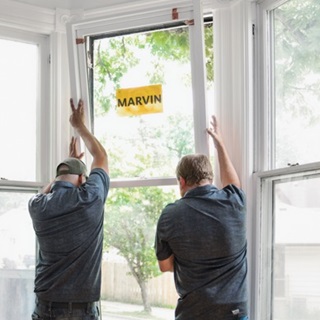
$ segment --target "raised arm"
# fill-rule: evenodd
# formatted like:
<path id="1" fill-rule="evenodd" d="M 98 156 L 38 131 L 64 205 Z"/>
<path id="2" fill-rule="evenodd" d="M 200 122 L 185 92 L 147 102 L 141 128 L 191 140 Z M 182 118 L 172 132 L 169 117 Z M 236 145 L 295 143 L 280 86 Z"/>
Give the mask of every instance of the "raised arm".
<path id="1" fill-rule="evenodd" d="M 72 137 L 69 146 L 69 157 L 73 157 L 78 159 L 81 160 L 83 158 L 84 154 L 84 152 L 80 152 L 79 150 L 79 146 L 78 139 L 77 137 Z"/>
<path id="2" fill-rule="evenodd" d="M 212 137 L 215 147 L 217 151 L 220 170 L 220 175 L 222 186 L 224 187 L 230 184 L 232 184 L 240 188 L 241 186 L 240 180 L 236 171 L 230 159 L 222 138 L 219 126 L 216 117 L 212 116 L 211 127 L 207 129 L 208 134 Z"/>
<path id="3" fill-rule="evenodd" d="M 93 158 L 92 164 L 91 166 L 91 170 L 95 168 L 101 168 L 107 172 L 109 172 L 108 163 L 108 159 L 107 152 L 101 144 L 91 132 L 89 131 L 84 122 L 84 108 L 82 99 L 79 100 L 77 109 L 74 105 L 73 99 L 70 99 L 70 104 L 72 112 L 70 118 L 70 122 L 73 127 L 77 132 L 84 142 L 85 145 Z M 73 142 L 76 143 L 76 141 Z"/>

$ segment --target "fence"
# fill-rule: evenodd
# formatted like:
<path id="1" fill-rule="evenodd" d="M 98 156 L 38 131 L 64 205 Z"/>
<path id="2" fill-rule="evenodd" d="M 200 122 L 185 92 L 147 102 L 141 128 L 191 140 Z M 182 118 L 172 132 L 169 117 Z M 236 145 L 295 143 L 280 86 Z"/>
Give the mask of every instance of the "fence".
<path id="1" fill-rule="evenodd" d="M 142 304 L 141 291 L 137 282 L 133 276 L 129 274 L 130 271 L 126 263 L 120 262 L 103 261 L 102 268 L 102 299 L 105 300 L 119 301 L 127 303 Z M 148 295 L 150 304 L 155 306 L 174 307 L 176 304 L 178 296 L 177 295 L 174 284 L 173 273 L 167 272 L 159 276 L 150 280 L 147 285 Z"/>
<path id="2" fill-rule="evenodd" d="M 0 269 L 0 320 L 20 320 L 31 319 L 31 315 L 33 311 L 35 298 L 33 293 L 34 285 L 34 270 L 5 269 Z"/>

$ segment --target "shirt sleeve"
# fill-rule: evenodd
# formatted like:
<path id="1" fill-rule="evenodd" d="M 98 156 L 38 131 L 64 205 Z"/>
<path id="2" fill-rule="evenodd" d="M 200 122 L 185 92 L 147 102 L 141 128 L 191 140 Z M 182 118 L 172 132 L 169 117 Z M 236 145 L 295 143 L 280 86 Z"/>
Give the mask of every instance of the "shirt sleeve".
<path id="1" fill-rule="evenodd" d="M 96 168 L 91 171 L 88 179 L 86 183 L 88 187 L 97 188 L 102 191 L 102 200 L 105 202 L 109 189 L 110 183 L 110 179 L 106 172 L 102 169 L 98 168 Z"/>
<path id="2" fill-rule="evenodd" d="M 167 227 L 166 229 L 165 223 L 164 214 L 162 213 L 158 221 L 155 239 L 155 249 L 156 255 L 158 260 L 164 260 L 170 257 L 173 253 L 171 248 L 166 240 L 167 236 L 166 235 Z"/>
<path id="3" fill-rule="evenodd" d="M 226 194 L 228 198 L 233 198 L 233 202 L 234 200 L 239 206 L 244 207 L 246 206 L 246 196 L 244 191 L 236 186 L 232 184 L 230 184 L 223 188 L 223 189 Z"/>
<path id="4" fill-rule="evenodd" d="M 28 202 L 28 207 L 30 215 L 32 216 L 39 211 L 44 210 L 42 209 L 46 206 L 47 194 L 38 193 L 31 197 L 31 198 Z"/>

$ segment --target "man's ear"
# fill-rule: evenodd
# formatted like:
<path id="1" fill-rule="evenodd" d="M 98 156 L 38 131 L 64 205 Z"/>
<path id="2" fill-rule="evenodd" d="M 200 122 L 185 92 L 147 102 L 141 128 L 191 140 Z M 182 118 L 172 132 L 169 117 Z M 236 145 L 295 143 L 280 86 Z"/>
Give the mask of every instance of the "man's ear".
<path id="1" fill-rule="evenodd" d="M 186 185 L 186 182 L 184 178 L 180 176 L 178 179 L 179 183 L 180 186 L 183 187 Z"/>
<path id="2" fill-rule="evenodd" d="M 183 197 L 184 196 L 187 190 L 186 180 L 184 178 L 180 177 L 178 179 L 180 194 Z"/>
<path id="3" fill-rule="evenodd" d="M 86 179 L 84 175 L 82 174 L 83 175 L 79 175 L 78 178 L 78 182 L 79 186 L 83 184 L 84 182 L 85 184 Z"/>

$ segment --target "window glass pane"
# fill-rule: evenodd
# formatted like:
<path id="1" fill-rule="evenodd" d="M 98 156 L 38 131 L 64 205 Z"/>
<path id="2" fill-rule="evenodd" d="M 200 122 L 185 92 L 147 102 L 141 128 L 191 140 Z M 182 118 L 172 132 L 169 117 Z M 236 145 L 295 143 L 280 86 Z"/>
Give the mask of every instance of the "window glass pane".
<path id="1" fill-rule="evenodd" d="M 103 262 L 102 303 L 103 315 L 110 320 L 114 314 L 123 315 L 129 313 L 136 316 L 144 314 L 143 319 L 167 319 L 172 319 L 177 298 L 172 273 L 160 274 L 154 250 L 155 229 L 158 218 L 164 206 L 178 198 L 178 186 L 170 187 L 144 187 L 111 189 L 108 198 L 105 211 L 104 256 Z M 151 313 L 146 312 L 151 305 Z"/>
<path id="2" fill-rule="evenodd" d="M 320 29 L 320 2 L 316 0 L 291 0 L 274 10 L 274 36 L 275 108 L 275 168 L 284 167 L 290 164 L 315 162 L 320 160 L 320 150 L 319 146 L 320 128 L 320 43 L 319 39 Z"/>
<path id="3" fill-rule="evenodd" d="M 37 123 L 36 110 L 38 69 L 38 50 L 36 45 L 19 42 L 0 39 L 0 85 L 1 89 L 0 102 L 0 143 L 1 147 L 0 168 L 0 177 L 12 180 L 25 180 L 34 181 L 36 178 L 36 127 Z"/>
<path id="4" fill-rule="evenodd" d="M 33 291 L 34 287 L 35 247 L 35 237 L 30 216 L 28 210 L 28 201 L 31 196 L 30 193 L 10 192 L 0 192 L 0 240 L 1 244 L 0 249 L 0 319 L 13 320 L 31 318 L 34 304 L 34 296 Z"/>
<path id="5" fill-rule="evenodd" d="M 302 320 L 315 319 L 319 317 L 320 309 L 320 235 L 319 231 L 320 219 L 320 200 L 319 196 L 320 184 L 320 177 L 299 180 L 283 181 L 275 184 L 274 189 L 274 232 L 273 265 L 273 319 L 290 320 Z"/>
<path id="6" fill-rule="evenodd" d="M 193 115 L 193 109 L 188 27 L 183 27 L 105 38 L 94 41 L 94 131 L 101 141 L 106 141 L 110 157 L 110 174 L 112 178 L 138 178 L 168 176 L 173 176 L 176 163 L 182 155 L 194 152 Z M 162 85 L 162 94 L 163 112 L 133 116 L 119 116 L 116 110 L 117 100 L 115 96 L 117 89 L 142 87 L 150 85 Z M 140 105 L 135 101 L 135 106 Z"/>

